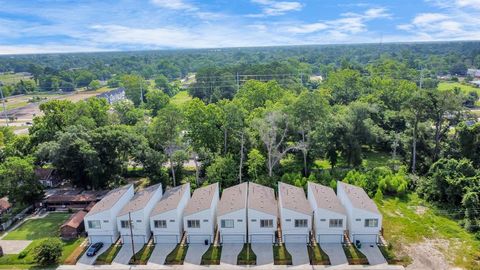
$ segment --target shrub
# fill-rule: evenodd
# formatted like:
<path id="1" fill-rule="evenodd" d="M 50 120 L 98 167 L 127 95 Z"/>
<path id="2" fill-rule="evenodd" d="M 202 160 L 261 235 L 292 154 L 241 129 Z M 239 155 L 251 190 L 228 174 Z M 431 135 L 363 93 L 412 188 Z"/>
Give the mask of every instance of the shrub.
<path id="1" fill-rule="evenodd" d="M 34 259 L 36 263 L 43 266 L 56 264 L 58 261 L 62 254 L 62 242 L 55 238 L 50 238 L 42 241 L 34 250 Z"/>

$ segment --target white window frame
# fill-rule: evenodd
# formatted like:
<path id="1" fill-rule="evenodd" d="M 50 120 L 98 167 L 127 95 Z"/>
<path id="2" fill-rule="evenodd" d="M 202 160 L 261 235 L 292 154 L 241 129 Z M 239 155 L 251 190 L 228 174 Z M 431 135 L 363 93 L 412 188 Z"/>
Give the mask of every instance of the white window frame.
<path id="1" fill-rule="evenodd" d="M 304 228 L 308 227 L 308 220 L 306 219 L 295 219 L 295 225 L 294 223 L 295 228 Z"/>
<path id="2" fill-rule="evenodd" d="M 273 228 L 273 220 L 271 219 L 260 219 L 260 227 L 263 228 Z"/>
<path id="3" fill-rule="evenodd" d="M 343 219 L 329 219 L 329 227 L 332 228 L 342 228 L 343 226 Z"/>
<path id="4" fill-rule="evenodd" d="M 190 228 L 200 228 L 200 220 L 187 220 L 187 227 Z"/>
<path id="5" fill-rule="evenodd" d="M 234 220 L 232 219 L 222 219 L 221 222 L 221 228 L 234 228 Z"/>
<path id="6" fill-rule="evenodd" d="M 373 227 L 378 227 L 379 220 L 375 218 L 371 218 L 369 219 L 365 219 L 364 226 L 364 227 L 375 228 Z"/>
<path id="7" fill-rule="evenodd" d="M 167 228 L 167 221 L 165 220 L 154 220 L 154 227 L 157 228 Z"/>
<path id="8" fill-rule="evenodd" d="M 130 224 L 129 220 L 120 220 L 120 226 L 122 229 L 126 229 L 130 228 Z"/>
<path id="9" fill-rule="evenodd" d="M 101 224 L 100 220 L 91 220 L 89 221 L 88 222 L 88 228 L 91 229 L 101 229 Z"/>

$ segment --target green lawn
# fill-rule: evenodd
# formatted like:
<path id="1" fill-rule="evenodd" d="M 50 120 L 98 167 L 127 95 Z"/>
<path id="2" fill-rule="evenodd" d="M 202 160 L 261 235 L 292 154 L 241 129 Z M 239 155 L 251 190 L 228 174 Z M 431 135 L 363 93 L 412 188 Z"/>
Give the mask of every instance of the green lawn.
<path id="1" fill-rule="evenodd" d="M 201 265 L 219 265 L 221 256 L 222 248 L 221 246 L 217 246 L 211 245 L 207 251 L 203 255 L 201 261 Z"/>
<path id="2" fill-rule="evenodd" d="M 6 240 L 34 240 L 42 238 L 51 237 L 55 237 L 59 236 L 59 229 L 62 224 L 71 216 L 71 213 L 49 213 L 46 217 L 39 219 L 32 219 L 28 220 L 14 230 L 8 233 L 3 239 Z"/>
<path id="3" fill-rule="evenodd" d="M 19 82 L 22 80 L 26 81 L 27 80 L 32 80 L 30 77 L 26 76 L 16 73 L 10 73 L 6 74 L 0 74 L 0 81 L 1 81 L 5 84 L 14 84 Z"/>
<path id="4" fill-rule="evenodd" d="M 142 249 L 135 254 L 135 259 L 132 257 L 130 261 L 130 264 L 135 265 L 146 265 L 151 256 L 152 253 L 155 247 L 155 245 L 144 245 Z"/>
<path id="5" fill-rule="evenodd" d="M 354 245 L 343 245 L 343 248 L 349 264 L 356 265 L 367 265 L 369 264 L 367 259 L 365 255 L 358 250 Z"/>
<path id="6" fill-rule="evenodd" d="M 290 254 L 287 250 L 285 246 L 286 245 L 279 245 L 273 247 L 274 260 L 274 264 L 277 265 L 292 265 L 292 259 Z"/>
<path id="7" fill-rule="evenodd" d="M 451 90 L 457 87 L 461 89 L 463 93 L 468 93 L 472 91 L 474 91 L 480 94 L 480 88 L 477 88 L 473 86 L 469 85 L 462 84 L 458 82 L 440 82 L 438 85 L 438 89 L 441 91 Z"/>
<path id="8" fill-rule="evenodd" d="M 85 239 L 84 237 L 80 237 L 80 238 L 72 240 L 64 241 L 63 240 L 64 244 L 61 258 L 60 259 L 60 263 L 64 263 L 69 256 L 80 246 Z"/>
<path id="9" fill-rule="evenodd" d="M 192 100 L 192 98 L 188 93 L 188 91 L 184 90 L 177 93 L 177 94 L 170 99 L 170 103 L 179 107 L 181 107 L 186 103 L 191 100 Z"/>
<path id="10" fill-rule="evenodd" d="M 405 246 L 432 240 L 440 240 L 449 244 L 447 249 L 439 249 L 446 257 L 449 262 L 455 266 L 470 269 L 480 269 L 480 240 L 475 238 L 473 234 L 469 233 L 455 221 L 448 217 L 448 211 L 442 211 L 440 215 L 433 207 L 422 200 L 415 194 L 410 194 L 405 198 L 390 198 L 386 197 L 380 205 L 379 203 L 379 208 L 383 215 L 384 238 L 392 245 L 392 250 L 399 254 L 405 253 Z"/>
<path id="11" fill-rule="evenodd" d="M 329 265 L 330 263 L 330 261 L 328 255 L 322 250 L 318 244 L 314 246 L 308 246 L 308 251 L 311 265 Z"/>
<path id="12" fill-rule="evenodd" d="M 113 244 L 103 253 L 98 256 L 95 262 L 95 265 L 102 265 L 111 264 L 113 260 L 121 249 L 122 245 Z"/>
<path id="13" fill-rule="evenodd" d="M 251 244 L 244 244 L 243 248 L 242 249 L 237 258 L 237 265 L 256 265 L 256 255 L 251 248 Z"/>
<path id="14" fill-rule="evenodd" d="M 188 245 L 181 246 L 180 244 L 176 246 L 176 247 L 171 253 L 167 255 L 165 262 L 165 265 L 178 265 L 183 264 L 186 253 L 188 249 Z"/>

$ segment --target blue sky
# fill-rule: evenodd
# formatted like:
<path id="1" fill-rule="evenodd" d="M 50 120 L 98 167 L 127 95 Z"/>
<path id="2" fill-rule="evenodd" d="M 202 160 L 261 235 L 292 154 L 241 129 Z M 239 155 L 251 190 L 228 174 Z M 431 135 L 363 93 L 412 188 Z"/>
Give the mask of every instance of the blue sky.
<path id="1" fill-rule="evenodd" d="M 399 1 L 377 0 L 355 1 L 333 0 L 130 0 L 0 0 L 0 54 L 67 52 L 192 48 L 205 48 L 286 45 L 395 42 L 454 40 L 480 40 L 480 0 L 409 0 Z"/>

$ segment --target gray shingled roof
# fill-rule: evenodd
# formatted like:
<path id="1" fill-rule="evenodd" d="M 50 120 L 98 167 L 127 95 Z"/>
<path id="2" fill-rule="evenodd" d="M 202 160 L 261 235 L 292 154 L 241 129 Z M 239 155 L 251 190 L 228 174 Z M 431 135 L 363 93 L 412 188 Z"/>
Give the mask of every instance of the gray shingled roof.
<path id="1" fill-rule="evenodd" d="M 311 191 L 318 208 L 327 210 L 346 215 L 346 211 L 344 207 L 332 188 L 311 182 L 308 182 L 309 190 Z"/>
<path id="2" fill-rule="evenodd" d="M 100 212 L 106 211 L 112 208 L 118 201 L 127 191 L 132 185 L 133 184 L 131 184 L 112 190 L 105 195 L 104 198 L 94 205 L 91 210 L 90 210 L 86 216 L 87 217 Z"/>
<path id="3" fill-rule="evenodd" d="M 234 186 L 228 188 L 223 190 L 221 199 L 218 204 L 217 211 L 217 215 L 219 216 L 236 211 L 242 209 L 246 209 L 247 197 L 247 182 Z"/>
<path id="4" fill-rule="evenodd" d="M 161 190 L 161 184 L 155 184 L 157 185 L 150 186 L 141 190 L 137 192 L 134 196 L 122 209 L 117 216 L 122 216 L 128 214 L 129 212 L 133 212 L 138 211 L 144 208 L 148 203 L 155 193 L 160 188 Z"/>
<path id="5" fill-rule="evenodd" d="M 277 201 L 275 198 L 275 194 L 273 189 L 265 186 L 260 185 L 255 183 L 249 182 L 248 187 L 248 208 L 253 209 L 257 211 L 272 215 L 278 217 L 278 208 Z"/>
<path id="6" fill-rule="evenodd" d="M 210 208 L 214 197 L 218 188 L 218 183 L 214 183 L 205 187 L 202 187 L 195 190 L 184 211 L 185 216 L 203 211 Z"/>
<path id="7" fill-rule="evenodd" d="M 355 208 L 361 209 L 374 213 L 380 214 L 380 213 L 376 205 L 373 201 L 364 190 L 363 188 L 342 182 L 338 181 L 337 184 L 338 185 L 342 186 L 347 196 Z"/>
<path id="8" fill-rule="evenodd" d="M 280 192 L 279 198 L 281 202 L 282 207 L 297 212 L 303 213 L 308 215 L 312 215 L 312 209 L 305 195 L 304 189 L 291 185 L 285 183 L 279 182 L 278 184 L 279 194 Z"/>
<path id="9" fill-rule="evenodd" d="M 162 197 L 162 198 L 156 205 L 152 211 L 151 216 L 154 216 L 159 214 L 164 213 L 177 208 L 184 194 L 188 189 L 189 185 L 188 183 L 180 186 L 173 187 L 167 190 Z"/>

